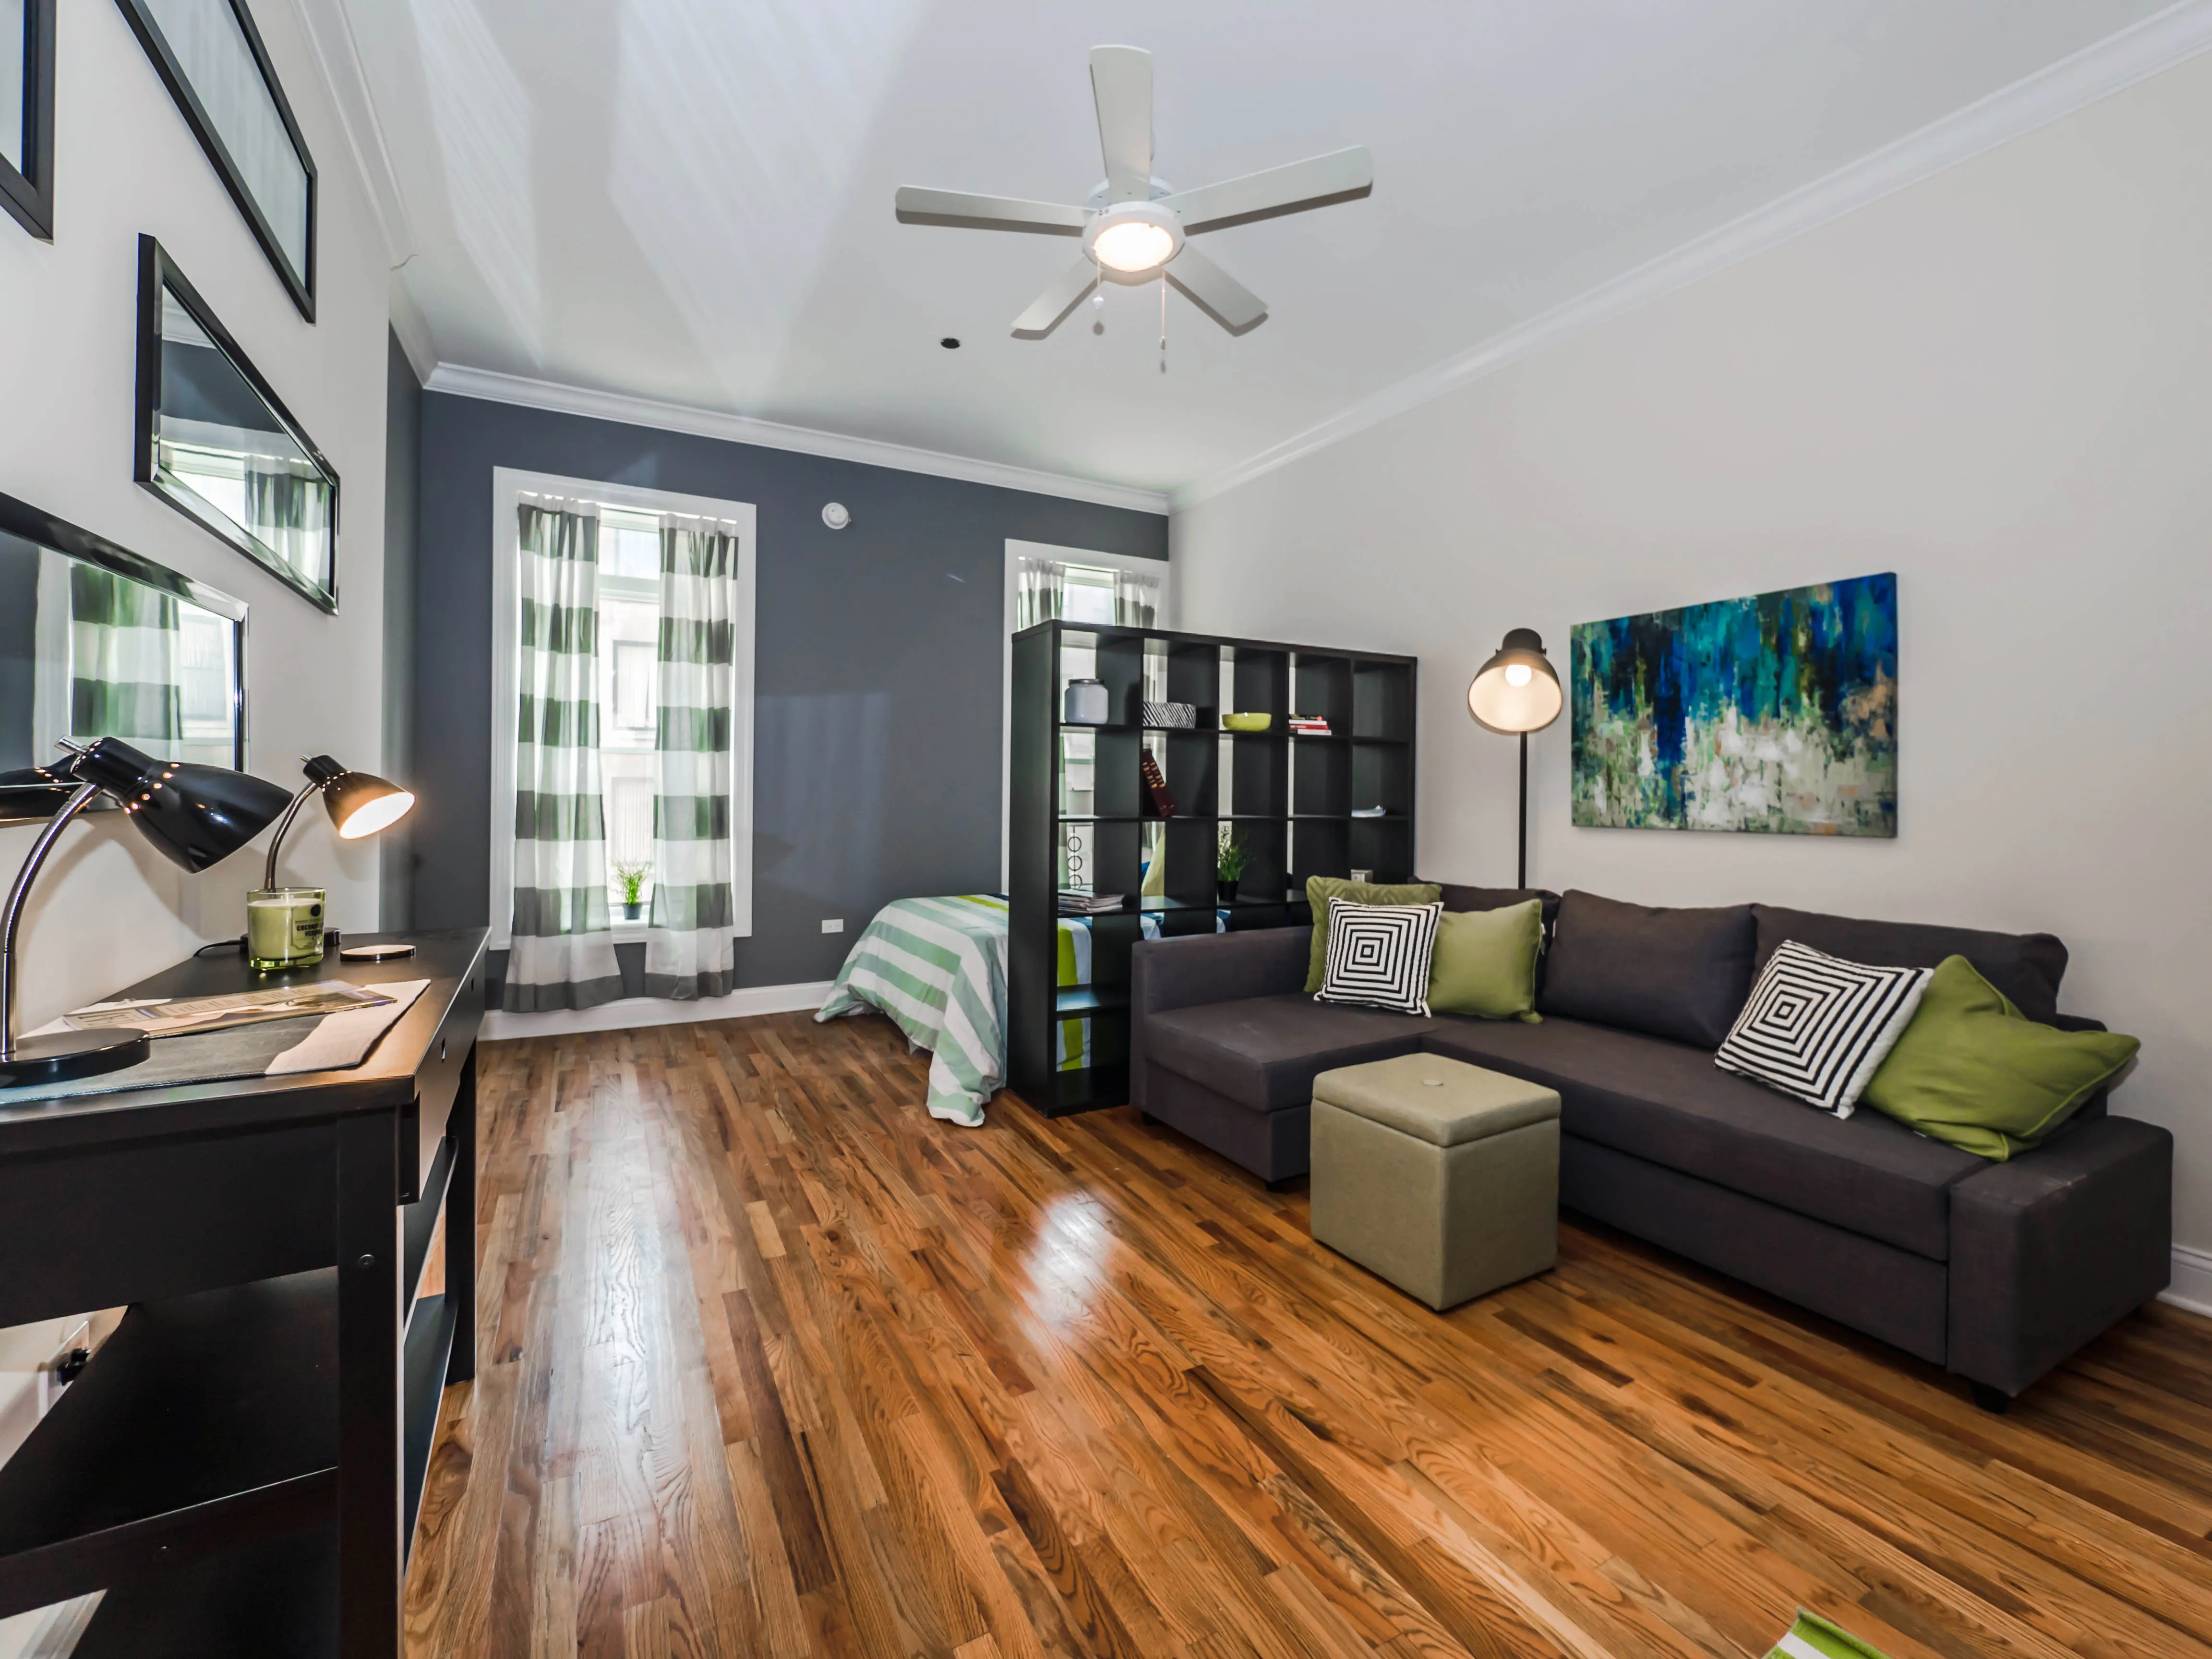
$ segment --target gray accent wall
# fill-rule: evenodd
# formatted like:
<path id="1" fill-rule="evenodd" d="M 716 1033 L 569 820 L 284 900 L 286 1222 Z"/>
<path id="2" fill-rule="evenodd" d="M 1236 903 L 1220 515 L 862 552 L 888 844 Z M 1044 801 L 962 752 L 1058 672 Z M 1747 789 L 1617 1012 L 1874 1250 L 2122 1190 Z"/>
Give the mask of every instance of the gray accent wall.
<path id="1" fill-rule="evenodd" d="M 941 477 L 429 392 L 422 398 L 420 525 L 415 635 L 413 925 L 424 927 L 489 923 L 492 471 L 499 466 L 748 502 L 757 509 L 753 933 L 737 946 L 738 984 L 756 987 L 828 979 L 874 911 L 895 898 L 998 889 L 1005 542 L 1012 538 L 1165 560 L 1167 517 Z M 819 515 L 830 500 L 851 510 L 849 527 L 832 532 Z M 843 919 L 842 936 L 822 933 L 824 918 Z"/>
<path id="2" fill-rule="evenodd" d="M 385 523 L 382 747 L 382 775 L 406 783 L 414 774 L 415 641 L 418 525 L 417 511 L 423 394 L 396 333 L 388 333 Z M 413 890 L 414 825 L 410 816 L 379 837 L 380 928 L 399 932 L 410 926 Z"/>

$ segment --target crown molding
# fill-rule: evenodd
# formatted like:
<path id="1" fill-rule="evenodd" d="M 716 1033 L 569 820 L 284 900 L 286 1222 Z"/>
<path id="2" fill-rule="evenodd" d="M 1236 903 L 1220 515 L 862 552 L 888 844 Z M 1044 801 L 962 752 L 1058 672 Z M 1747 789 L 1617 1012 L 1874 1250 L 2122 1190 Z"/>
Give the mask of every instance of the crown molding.
<path id="1" fill-rule="evenodd" d="M 2181 2 L 1688 243 L 1462 353 L 1423 369 L 1235 465 L 1175 489 L 1169 498 L 1176 510 L 1218 495 L 1924 180 L 2212 49 L 2212 0 Z"/>
<path id="2" fill-rule="evenodd" d="M 412 226 L 386 143 L 343 0 L 295 0 L 294 9 L 307 37 L 353 158 L 391 268 L 403 265 L 415 252 Z"/>
<path id="3" fill-rule="evenodd" d="M 425 390 L 595 418 L 1158 514 L 1169 511 L 1169 498 L 1163 493 L 776 422 L 687 405 L 572 386 L 493 371 L 441 363 L 427 379 Z"/>

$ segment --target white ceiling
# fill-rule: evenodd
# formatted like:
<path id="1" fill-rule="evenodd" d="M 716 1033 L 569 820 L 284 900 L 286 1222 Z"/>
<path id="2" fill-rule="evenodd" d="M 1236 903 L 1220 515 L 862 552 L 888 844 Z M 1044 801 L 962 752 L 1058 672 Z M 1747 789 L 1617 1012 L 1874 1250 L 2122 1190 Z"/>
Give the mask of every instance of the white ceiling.
<path id="1" fill-rule="evenodd" d="M 1018 0 L 343 0 L 416 248 L 404 278 L 443 362 L 1163 491 L 1219 471 L 2137 21 L 2160 0 L 1369 0 L 1022 4 Z M 1166 374 L 1159 369 L 1158 287 L 1109 290 L 1100 335 L 1086 306 L 1042 343 L 1012 339 L 1011 321 L 1073 257 L 1068 240 L 897 224 L 891 198 L 901 183 L 1077 202 L 1102 175 L 1085 53 L 1111 41 L 1154 52 L 1157 174 L 1182 189 L 1358 143 L 1374 153 L 1371 198 L 1208 235 L 1205 250 L 1271 305 L 1268 320 L 1236 339 L 1171 294 Z"/>

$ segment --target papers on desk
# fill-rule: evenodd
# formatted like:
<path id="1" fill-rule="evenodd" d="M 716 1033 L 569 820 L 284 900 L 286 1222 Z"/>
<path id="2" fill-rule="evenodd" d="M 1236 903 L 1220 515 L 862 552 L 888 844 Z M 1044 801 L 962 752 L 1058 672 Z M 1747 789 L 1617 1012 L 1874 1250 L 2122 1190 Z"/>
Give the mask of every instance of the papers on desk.
<path id="1" fill-rule="evenodd" d="M 361 1011 L 380 1007 L 394 1000 L 380 989 L 333 981 L 196 999 L 151 999 L 137 1002 L 112 1002 L 92 1005 L 64 1016 L 62 1024 L 74 1030 L 137 1029 L 156 1039 L 264 1022 Z"/>

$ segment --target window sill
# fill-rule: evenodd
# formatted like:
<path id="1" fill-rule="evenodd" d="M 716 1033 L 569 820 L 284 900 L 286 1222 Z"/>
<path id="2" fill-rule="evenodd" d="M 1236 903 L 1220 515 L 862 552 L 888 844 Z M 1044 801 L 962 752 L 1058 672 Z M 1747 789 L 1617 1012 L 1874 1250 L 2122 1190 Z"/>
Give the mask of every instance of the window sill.
<path id="1" fill-rule="evenodd" d="M 617 920 L 610 924 L 615 944 L 642 943 L 647 939 L 649 931 L 649 924 L 643 921 L 632 921 Z"/>

